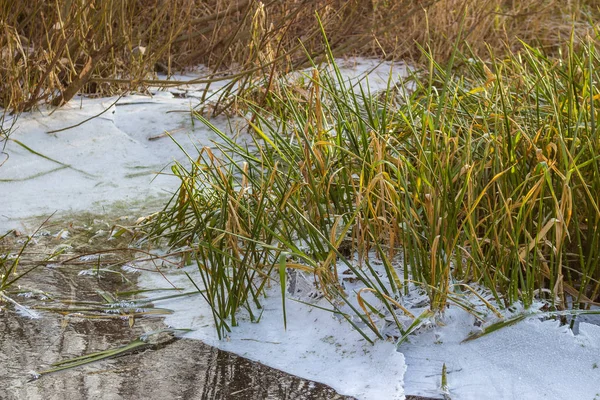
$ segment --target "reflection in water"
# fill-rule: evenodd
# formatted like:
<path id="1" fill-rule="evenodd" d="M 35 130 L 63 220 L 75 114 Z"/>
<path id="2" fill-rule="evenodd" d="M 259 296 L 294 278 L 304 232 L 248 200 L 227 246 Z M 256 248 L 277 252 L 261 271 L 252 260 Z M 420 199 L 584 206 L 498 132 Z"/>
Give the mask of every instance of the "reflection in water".
<path id="1" fill-rule="evenodd" d="M 0 315 L 0 400 L 23 399 L 33 400 L 118 399 L 146 400 L 159 399 L 345 399 L 329 387 L 299 378 L 191 340 L 180 340 L 111 360 L 103 361 L 44 376 L 29 383 L 30 371 L 45 369 L 54 362 L 120 346 L 131 341 L 143 333 L 162 328 L 160 319 L 139 319 L 131 329 L 127 320 L 83 319 L 42 312 L 42 319 L 31 319 L 18 315 L 8 306 Z M 118 275 L 110 274 L 99 279 L 91 276 L 77 276 L 77 271 L 65 267 L 53 269 L 42 267 L 21 281 L 20 285 L 51 293 L 54 297 L 100 301 L 95 290 L 100 289 L 113 293 L 122 287 L 122 280 Z M 43 305 L 42 300 L 13 295 L 20 302 L 30 305 Z"/>

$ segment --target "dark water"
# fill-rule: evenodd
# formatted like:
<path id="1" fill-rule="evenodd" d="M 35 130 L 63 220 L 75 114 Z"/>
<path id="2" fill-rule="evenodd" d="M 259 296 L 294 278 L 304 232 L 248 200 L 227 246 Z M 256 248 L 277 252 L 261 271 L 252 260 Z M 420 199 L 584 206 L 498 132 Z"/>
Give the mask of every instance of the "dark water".
<path id="1" fill-rule="evenodd" d="M 161 318 L 140 318 L 131 328 L 128 320 L 114 319 L 88 319 L 41 311 L 41 319 L 31 319 L 18 314 L 11 305 L 4 303 L 0 319 L 0 399 L 44 399 L 133 399 L 147 400 L 158 399 L 348 399 L 327 386 L 302 379 L 208 346 L 200 342 L 182 339 L 151 347 L 116 358 L 42 376 L 37 380 L 29 381 L 31 371 L 42 371 L 54 362 L 125 345 L 145 332 L 162 328 Z M 95 290 L 102 289 L 112 293 L 126 285 L 118 275 L 110 274 L 101 278 L 77 275 L 79 268 L 68 267 L 50 268 L 43 266 L 18 283 L 22 288 L 43 290 L 57 299 L 101 300 Z M 38 298 L 28 298 L 12 293 L 11 297 L 21 303 L 33 306 L 47 304 Z"/>
<path id="2" fill-rule="evenodd" d="M 91 319 L 75 315 L 79 306 L 68 301 L 86 301 L 103 302 L 98 290 L 117 296 L 119 300 L 127 299 L 116 292 L 136 289 L 134 273 L 121 271 L 119 267 L 123 262 L 131 259 L 132 254 L 103 253 L 101 260 L 82 262 L 76 255 L 125 247 L 125 243 L 98 238 L 99 227 L 105 222 L 80 218 L 73 223 L 59 222 L 49 229 L 59 230 L 68 227 L 71 240 L 66 241 L 41 232 L 23 254 L 20 269 L 21 273 L 34 266 L 39 266 L 11 287 L 6 294 L 21 304 L 31 307 L 60 307 L 67 315 L 37 309 L 41 318 L 33 319 L 18 313 L 12 304 L 0 301 L 0 400 L 53 400 L 100 399 L 104 400 L 241 399 L 352 399 L 340 395 L 328 386 L 300 378 L 206 345 L 199 341 L 182 339 L 167 339 L 119 357 L 88 364 L 79 367 L 44 375 L 31 381 L 32 372 L 39 372 L 50 368 L 53 363 L 126 345 L 145 333 L 165 328 L 161 318 L 137 318 L 132 327 L 128 319 L 102 317 Z M 43 263 L 48 254 L 56 252 L 56 244 L 69 245 L 69 250 L 60 256 L 63 265 Z M 9 242 L 0 242 L 0 253 L 21 248 L 17 237 L 11 236 Z M 123 273 L 102 273 L 98 276 L 78 274 L 88 268 L 104 268 Z M 407 400 L 418 400 L 424 398 L 407 396 Z"/>

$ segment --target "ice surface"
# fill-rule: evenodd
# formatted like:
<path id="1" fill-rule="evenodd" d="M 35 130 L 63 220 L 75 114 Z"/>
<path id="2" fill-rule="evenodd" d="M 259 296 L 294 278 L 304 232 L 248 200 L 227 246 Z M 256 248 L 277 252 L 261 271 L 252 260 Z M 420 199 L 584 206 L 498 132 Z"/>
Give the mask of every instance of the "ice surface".
<path id="1" fill-rule="evenodd" d="M 176 189 L 179 180 L 171 176 L 168 167 L 175 160 L 185 161 L 185 156 L 174 141 L 165 135 L 165 131 L 171 133 L 181 146 L 192 154 L 196 154 L 195 147 L 212 146 L 215 135 L 200 123 L 192 124 L 189 110 L 195 104 L 187 99 L 177 99 L 169 95 L 156 97 L 130 96 L 115 103 L 116 98 L 95 100 L 91 99 L 72 100 L 66 107 L 53 111 L 45 109 L 21 115 L 5 148 L 10 157 L 0 169 L 0 189 L 3 205 L 0 215 L 0 231 L 20 227 L 26 217 L 41 215 L 47 216 L 55 212 L 72 212 L 87 211 L 101 214 L 118 201 L 124 209 L 157 198 L 165 197 Z M 106 113 L 75 128 L 53 133 L 47 132 L 74 125 L 101 112 L 110 107 Z M 225 119 L 213 122 L 224 130 L 228 130 Z M 36 155 L 19 143 L 42 155 Z M 160 171 L 166 173 L 157 176 Z"/>
<path id="2" fill-rule="evenodd" d="M 595 399 L 600 391 L 600 368 L 594 366 L 600 366 L 600 327 L 581 322 L 579 335 L 575 337 L 569 329 L 552 320 L 542 321 L 536 318 L 531 318 L 469 342 L 461 343 L 474 328 L 473 318 L 461 310 L 451 309 L 446 319 L 447 324 L 412 338 L 411 342 L 400 347 L 407 360 L 408 369 L 405 377 L 406 393 L 426 395 L 439 395 L 442 366 L 446 364 L 448 385 L 452 399 Z"/>
<path id="3" fill-rule="evenodd" d="M 199 339 L 206 343 L 301 377 L 318 381 L 330 385 L 340 393 L 363 399 L 404 399 L 403 378 L 405 370 L 404 355 L 396 351 L 393 342 L 380 341 L 373 346 L 365 340 L 346 322 L 334 317 L 332 313 L 292 301 L 286 301 L 287 329 L 284 329 L 281 301 L 281 292 L 275 286 L 263 303 L 264 311 L 259 323 L 242 320 L 239 327 L 235 327 L 227 339 L 219 341 L 214 326 L 210 309 L 206 303 L 197 296 L 160 302 L 159 306 L 174 310 L 174 314 L 168 316 L 165 322 L 172 327 L 195 329 L 185 337 Z M 166 274 L 169 280 L 175 286 L 190 289 L 194 289 L 184 272 L 188 272 L 197 284 L 201 281 L 196 268 L 187 268 Z M 142 273 L 139 283 L 144 287 L 165 287 L 165 279 L 159 274 L 146 272 Z M 330 306 L 326 302 L 320 306 Z"/>

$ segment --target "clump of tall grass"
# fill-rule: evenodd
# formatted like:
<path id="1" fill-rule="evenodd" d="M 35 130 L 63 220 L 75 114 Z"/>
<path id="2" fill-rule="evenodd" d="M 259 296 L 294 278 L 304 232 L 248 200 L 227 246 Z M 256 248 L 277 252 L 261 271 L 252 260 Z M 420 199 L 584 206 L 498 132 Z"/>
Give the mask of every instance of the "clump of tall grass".
<path id="1" fill-rule="evenodd" d="M 572 36 L 566 53 L 554 58 L 523 42 L 522 51 L 486 61 L 469 52 L 455 50 L 446 64 L 438 64 L 434 55 L 426 52 L 427 68 L 379 93 L 370 93 L 368 86 L 349 86 L 329 54 L 328 69 L 314 69 L 304 77 L 305 87 L 283 83 L 268 93 L 262 104 L 250 103 L 248 123 L 255 139 L 253 146 L 239 144 L 198 114 L 198 118 L 222 137 L 218 153 L 205 147 L 189 158 L 189 165 L 176 164 L 171 171 L 182 181 L 179 190 L 151 225 L 151 237 L 168 239 L 171 246 L 189 249 L 189 258 L 198 264 L 206 300 L 211 305 L 220 335 L 237 325 L 236 314 L 244 308 L 253 320 L 259 320 L 262 295 L 273 280 L 286 285 L 285 269 L 295 269 L 313 275 L 320 292 L 331 302 L 332 310 L 347 319 L 368 341 L 383 334 L 372 316 L 389 317 L 403 338 L 426 317 L 444 311 L 449 301 L 474 313 L 460 293 L 471 292 L 493 312 L 520 301 L 527 307 L 541 299 L 553 310 L 587 307 L 600 301 L 599 231 L 600 219 L 598 196 L 600 189 L 598 116 L 600 56 L 594 38 L 578 39 Z M 401 303 L 410 282 L 418 285 L 429 295 L 429 310 L 415 318 Z M 353 275 L 361 285 L 354 301 L 343 285 L 340 267 Z M 486 300 L 473 287 L 473 283 L 485 286 L 493 297 Z M 372 256 L 382 260 L 384 273 L 377 273 Z M 399 269 L 394 257 L 401 254 L 404 266 Z"/>
<path id="2" fill-rule="evenodd" d="M 573 38 L 568 52 L 561 58 L 549 58 L 540 49 L 525 45 L 521 52 L 489 62 L 459 54 L 453 60 L 463 65 L 456 73 L 451 70 L 452 64 L 443 68 L 431 58 L 427 80 L 419 82 L 417 90 L 399 110 L 401 120 L 396 128 L 413 138 L 403 146 L 409 157 L 402 171 L 409 179 L 402 182 L 402 200 L 397 206 L 404 218 L 400 238 L 406 262 L 414 279 L 428 283 L 433 307 L 442 309 L 454 280 L 479 282 L 489 288 L 498 302 L 506 306 L 520 300 L 528 307 L 537 298 L 545 298 L 553 307 L 564 308 L 567 303 L 589 305 L 598 299 L 598 278 L 600 272 L 595 238 L 600 215 L 597 202 L 598 174 L 597 90 L 595 83 L 600 57 L 591 38 L 578 44 Z"/>

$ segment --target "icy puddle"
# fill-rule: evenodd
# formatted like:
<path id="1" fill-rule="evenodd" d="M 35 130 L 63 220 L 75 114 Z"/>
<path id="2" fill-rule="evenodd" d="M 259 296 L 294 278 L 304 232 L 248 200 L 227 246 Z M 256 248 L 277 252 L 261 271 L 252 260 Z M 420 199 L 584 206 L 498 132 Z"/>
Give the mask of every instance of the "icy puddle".
<path id="1" fill-rule="evenodd" d="M 135 288 L 136 273 L 129 269 L 111 268 L 117 273 L 101 272 L 106 266 L 102 261 L 100 275 L 92 273 L 98 265 L 97 261 L 78 258 L 64 265 L 53 263 L 41 266 L 6 293 L 25 308 L 15 308 L 6 303 L 0 303 L 3 308 L 0 314 L 0 376 L 3 382 L 0 392 L 0 399 L 6 400 L 121 399 L 306 399 L 346 399 L 323 384 L 297 377 L 207 345 L 199 341 L 169 337 L 143 346 L 114 358 L 44 375 L 31 381 L 33 374 L 49 369 L 53 363 L 127 345 L 141 335 L 165 328 L 161 318 L 136 317 L 132 328 L 128 317 L 100 313 L 103 308 L 90 305 L 104 302 L 99 292 L 113 294 Z M 41 250 L 42 245 L 32 245 L 27 252 L 32 255 Z"/>

